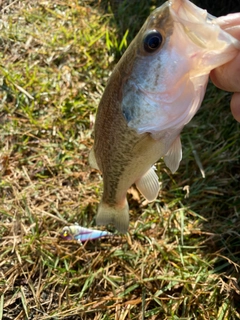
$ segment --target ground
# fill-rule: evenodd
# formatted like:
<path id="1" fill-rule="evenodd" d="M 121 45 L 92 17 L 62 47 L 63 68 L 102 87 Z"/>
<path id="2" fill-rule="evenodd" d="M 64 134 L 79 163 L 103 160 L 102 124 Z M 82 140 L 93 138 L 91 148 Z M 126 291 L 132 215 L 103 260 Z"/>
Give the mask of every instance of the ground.
<path id="1" fill-rule="evenodd" d="M 176 174 L 171 174 L 162 161 L 156 165 L 161 182 L 161 191 L 157 200 L 149 205 L 133 188 L 129 193 L 130 221 L 129 233 L 125 235 L 115 233 L 113 237 L 81 244 L 73 241 L 62 241 L 59 235 L 63 227 L 77 222 L 84 227 L 95 227 L 95 215 L 102 191 L 101 173 L 88 167 L 88 154 L 93 142 L 93 128 L 96 110 L 110 72 L 149 12 L 159 3 L 155 1 L 133 1 L 123 9 L 118 2 L 96 1 L 59 0 L 53 1 L 1 1 L 0 38 L 1 54 L 0 79 L 0 175 L 0 319 L 8 320 L 13 319 L 70 319 L 118 320 L 131 319 L 240 319 L 239 261 L 240 257 L 240 194 L 240 126 L 232 117 L 229 108 L 230 94 L 219 90 L 209 84 L 204 102 L 199 112 L 182 133 L 183 159 Z M 115 232 L 110 225 L 108 230 Z"/>

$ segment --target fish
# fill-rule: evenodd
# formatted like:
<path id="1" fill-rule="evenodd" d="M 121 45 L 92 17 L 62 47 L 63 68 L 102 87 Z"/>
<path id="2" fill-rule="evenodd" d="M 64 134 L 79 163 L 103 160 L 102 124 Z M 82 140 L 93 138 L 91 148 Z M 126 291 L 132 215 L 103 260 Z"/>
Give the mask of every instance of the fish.
<path id="1" fill-rule="evenodd" d="M 94 240 L 99 238 L 112 236 L 113 234 L 107 231 L 93 229 L 87 228 L 81 226 L 76 224 L 76 225 L 69 226 L 65 226 L 60 234 L 60 235 L 63 240 L 76 240 L 82 243 L 83 242 L 91 240 Z"/>
<path id="2" fill-rule="evenodd" d="M 216 18 L 187 0 L 170 0 L 152 12 L 115 67 L 109 78 L 99 104 L 96 116 L 94 132 L 94 144 L 89 156 L 89 162 L 92 167 L 101 171 L 103 179 L 103 194 L 97 210 L 96 225 L 102 225 L 113 224 L 120 233 L 127 233 L 129 225 L 129 208 L 126 196 L 129 188 L 134 184 L 143 196 L 150 202 L 155 200 L 159 193 L 159 180 L 153 166 L 161 157 L 172 173 L 176 171 L 182 158 L 182 149 L 180 135 L 183 128 L 192 118 L 200 107 L 205 93 L 210 71 L 234 58 L 239 51 L 240 47 L 239 41 L 223 30 L 218 24 Z"/>

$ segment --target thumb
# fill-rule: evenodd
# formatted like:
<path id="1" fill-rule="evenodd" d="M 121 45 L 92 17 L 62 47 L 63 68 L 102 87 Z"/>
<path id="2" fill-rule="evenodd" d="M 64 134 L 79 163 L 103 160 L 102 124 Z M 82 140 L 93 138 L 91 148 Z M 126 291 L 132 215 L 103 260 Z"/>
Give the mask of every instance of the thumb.
<path id="1" fill-rule="evenodd" d="M 231 107 L 231 111 L 235 119 L 239 122 L 240 122 L 240 93 L 234 93 L 231 100 L 230 107 Z"/>

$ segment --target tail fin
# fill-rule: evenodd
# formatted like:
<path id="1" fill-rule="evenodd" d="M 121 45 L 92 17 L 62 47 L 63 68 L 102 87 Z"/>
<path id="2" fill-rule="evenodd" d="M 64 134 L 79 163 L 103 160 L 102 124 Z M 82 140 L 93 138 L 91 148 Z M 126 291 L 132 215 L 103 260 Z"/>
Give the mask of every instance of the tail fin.
<path id="1" fill-rule="evenodd" d="M 128 229 L 129 223 L 129 210 L 127 200 L 126 200 L 123 208 L 119 207 L 112 207 L 102 202 L 99 205 L 96 220 L 97 225 L 101 225 L 114 224 L 114 225 L 118 231 L 122 233 L 126 233 Z"/>

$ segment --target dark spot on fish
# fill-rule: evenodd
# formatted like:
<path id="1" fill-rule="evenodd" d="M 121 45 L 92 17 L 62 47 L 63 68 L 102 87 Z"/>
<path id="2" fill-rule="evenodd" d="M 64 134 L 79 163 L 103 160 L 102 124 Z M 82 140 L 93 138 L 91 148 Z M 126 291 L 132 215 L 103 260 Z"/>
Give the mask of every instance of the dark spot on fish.
<path id="1" fill-rule="evenodd" d="M 132 119 L 132 117 L 131 112 L 130 112 L 127 110 L 123 110 L 123 115 L 127 122 L 128 124 Z"/>
<path id="2" fill-rule="evenodd" d="M 160 75 L 159 73 L 156 73 L 154 83 L 155 87 L 157 87 Z"/>
<path id="3" fill-rule="evenodd" d="M 149 53 L 153 53 L 154 52 L 158 49 L 159 49 L 162 43 L 163 39 L 161 34 L 156 30 L 150 30 L 152 31 L 148 31 L 145 36 L 143 42 L 145 51 Z"/>

